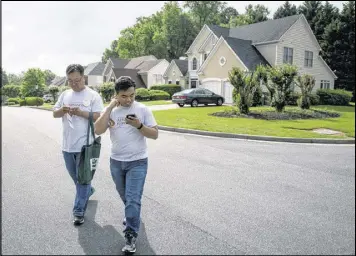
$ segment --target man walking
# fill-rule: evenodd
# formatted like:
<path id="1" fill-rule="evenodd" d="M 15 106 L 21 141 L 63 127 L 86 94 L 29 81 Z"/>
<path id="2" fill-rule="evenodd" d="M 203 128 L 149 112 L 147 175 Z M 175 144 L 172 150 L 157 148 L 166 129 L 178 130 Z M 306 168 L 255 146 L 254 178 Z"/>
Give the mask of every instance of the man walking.
<path id="1" fill-rule="evenodd" d="M 80 64 L 72 64 L 67 67 L 66 72 L 68 84 L 72 88 L 63 92 L 60 96 L 53 109 L 53 118 L 62 118 L 63 131 L 62 150 L 66 167 L 76 187 L 76 193 L 73 210 L 74 219 L 73 222 L 75 226 L 84 223 L 84 215 L 89 197 L 94 193 L 94 189 L 91 184 L 85 185 L 78 184 L 78 172 L 81 149 L 86 143 L 88 124 L 89 112 L 93 112 L 93 119 L 96 120 L 100 115 L 100 113 L 104 108 L 101 96 L 95 91 L 85 86 L 84 69 Z M 92 144 L 93 139 L 90 135 L 91 142 Z"/>
<path id="2" fill-rule="evenodd" d="M 124 229 L 126 244 L 121 251 L 125 252 L 136 252 L 136 241 L 140 225 L 141 201 L 148 165 L 148 156 L 147 151 L 146 138 L 154 139 L 158 139 L 158 130 L 156 121 L 151 111 L 144 105 L 135 101 L 135 83 L 130 77 L 120 77 L 115 84 L 116 96 L 106 108 L 98 119 L 95 124 L 95 132 L 99 135 L 105 132 L 109 127 L 112 146 L 111 151 L 110 166 L 111 174 L 117 190 L 125 206 L 125 212 Z"/>

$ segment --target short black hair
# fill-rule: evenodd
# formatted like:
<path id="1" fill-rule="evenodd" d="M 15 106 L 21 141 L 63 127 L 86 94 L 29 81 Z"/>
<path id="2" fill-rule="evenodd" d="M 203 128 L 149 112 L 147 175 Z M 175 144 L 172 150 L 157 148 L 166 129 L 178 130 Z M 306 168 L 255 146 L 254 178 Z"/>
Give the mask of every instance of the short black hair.
<path id="1" fill-rule="evenodd" d="M 131 87 L 136 87 L 136 85 L 135 81 L 128 76 L 120 76 L 115 83 L 115 90 L 118 94 L 119 91 L 125 91 L 129 89 Z"/>
<path id="2" fill-rule="evenodd" d="M 67 76 L 68 75 L 74 72 L 79 72 L 82 77 L 84 73 L 84 67 L 82 65 L 78 64 L 71 64 L 67 67 L 66 72 Z"/>

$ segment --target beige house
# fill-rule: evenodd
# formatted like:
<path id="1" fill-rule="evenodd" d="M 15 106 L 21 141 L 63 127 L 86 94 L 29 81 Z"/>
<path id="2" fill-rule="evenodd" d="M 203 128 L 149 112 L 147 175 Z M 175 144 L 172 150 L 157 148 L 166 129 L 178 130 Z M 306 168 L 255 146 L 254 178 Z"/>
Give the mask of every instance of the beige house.
<path id="1" fill-rule="evenodd" d="M 164 59 L 158 59 L 154 56 L 151 55 L 147 56 L 143 56 L 135 58 L 129 59 L 109 58 L 104 68 L 103 73 L 104 82 L 109 81 L 113 81 L 121 76 L 127 75 L 128 73 L 133 74 L 134 70 L 137 73 L 134 75 L 135 79 L 139 76 L 139 80 L 143 82 L 143 87 L 148 88 L 154 85 L 160 84 L 164 84 L 163 75 L 169 65 L 168 61 Z M 140 81 L 140 87 L 142 86 Z"/>
<path id="2" fill-rule="evenodd" d="M 173 59 L 175 60 L 172 60 L 165 72 L 163 76 L 166 84 L 175 84 L 179 85 L 184 89 L 188 88 L 189 86 L 189 82 L 188 84 L 189 79 L 187 75 L 188 67 L 188 60 L 177 59 Z"/>
<path id="3" fill-rule="evenodd" d="M 260 64 L 275 66 L 287 63 L 296 65 L 299 69 L 300 74 L 307 73 L 314 76 L 316 80 L 316 85 L 313 90 L 321 88 L 334 88 L 334 82 L 337 77 L 319 54 L 321 48 L 316 39 L 305 17 L 301 14 L 274 20 L 269 20 L 264 22 L 247 25 L 229 29 L 217 26 L 209 26 L 205 25 L 201 30 L 186 53 L 188 56 L 188 66 L 189 88 L 199 87 L 206 88 L 224 96 L 227 103 L 232 103 L 232 87 L 228 80 L 228 73 L 232 67 L 239 67 L 247 72 L 252 71 Z"/>

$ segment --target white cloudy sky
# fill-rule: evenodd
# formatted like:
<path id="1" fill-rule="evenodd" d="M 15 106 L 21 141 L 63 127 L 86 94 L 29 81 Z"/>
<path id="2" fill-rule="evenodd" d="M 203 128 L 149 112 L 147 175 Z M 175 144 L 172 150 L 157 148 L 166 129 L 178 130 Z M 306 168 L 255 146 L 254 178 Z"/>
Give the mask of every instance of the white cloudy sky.
<path id="1" fill-rule="evenodd" d="M 103 52 L 119 34 L 121 30 L 134 24 L 137 17 L 150 15 L 160 10 L 165 1 L 154 1 L 144 2 L 136 1 L 128 2 L 124 1 L 116 2 L 78 2 L 74 1 L 52 2 L 10 2 L 2 2 L 2 66 L 7 73 L 19 73 L 33 67 L 38 67 L 42 69 L 49 69 L 58 75 L 63 76 L 67 65 L 73 63 L 87 64 L 100 61 Z M 284 1 L 227 1 L 229 5 L 235 7 L 239 13 L 244 13 L 245 7 L 249 3 L 267 5 L 272 15 Z M 335 1 L 329 2 L 341 9 L 343 2 Z M 294 4 L 299 5 L 304 1 L 290 1 Z"/>

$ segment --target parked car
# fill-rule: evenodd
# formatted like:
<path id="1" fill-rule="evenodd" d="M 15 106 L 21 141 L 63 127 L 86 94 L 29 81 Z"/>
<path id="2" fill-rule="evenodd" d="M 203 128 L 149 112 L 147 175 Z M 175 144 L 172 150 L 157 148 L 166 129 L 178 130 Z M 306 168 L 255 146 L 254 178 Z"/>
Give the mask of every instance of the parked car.
<path id="1" fill-rule="evenodd" d="M 208 105 L 209 104 L 216 104 L 217 106 L 221 106 L 224 102 L 225 100 L 223 96 L 216 94 L 213 92 L 207 89 L 201 88 L 197 88 L 193 89 L 187 89 L 177 93 L 173 94 L 172 98 L 172 102 L 177 104 L 181 107 L 182 107 L 186 104 L 190 104 L 192 107 L 196 107 L 200 104 Z"/>
<path id="2" fill-rule="evenodd" d="M 43 98 L 44 102 L 48 103 L 53 101 L 54 100 L 52 96 L 52 95 L 47 94 L 43 96 Z"/>

